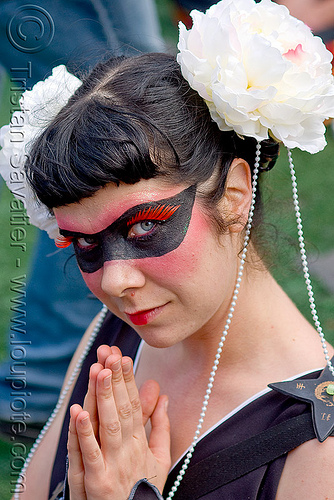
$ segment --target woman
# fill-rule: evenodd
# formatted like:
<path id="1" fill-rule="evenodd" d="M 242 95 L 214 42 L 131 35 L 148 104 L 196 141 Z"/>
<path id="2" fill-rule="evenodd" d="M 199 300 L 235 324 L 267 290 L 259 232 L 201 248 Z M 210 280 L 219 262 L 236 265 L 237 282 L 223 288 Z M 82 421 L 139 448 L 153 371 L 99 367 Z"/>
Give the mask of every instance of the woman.
<path id="1" fill-rule="evenodd" d="M 69 374 L 81 359 L 89 338 L 92 345 L 78 376 L 74 390 L 70 390 L 29 465 L 25 490 L 19 498 L 55 498 L 62 495 L 68 439 L 68 482 L 64 496 L 73 500 L 145 498 L 202 498 L 213 500 L 220 498 L 257 499 L 327 498 L 334 490 L 331 464 L 334 457 L 334 441 L 330 438 L 319 444 L 314 432 L 277 454 L 276 447 L 291 433 L 285 424 L 300 418 L 310 420 L 310 404 L 267 388 L 267 384 L 291 378 L 303 385 L 318 377 L 325 360 L 315 331 L 267 271 L 256 236 L 261 226 L 261 199 L 255 193 L 257 171 L 261 177 L 278 155 L 278 144 L 272 140 L 263 141 L 232 131 L 221 131 L 200 94 L 189 86 L 173 56 L 153 53 L 129 59 L 120 58 L 99 64 L 34 144 L 27 165 L 29 179 L 40 201 L 55 214 L 59 228 L 58 246 L 73 244 L 79 267 L 90 290 L 110 309 L 94 341 L 91 334 L 95 324 L 90 327 L 76 352 Z M 332 357 L 334 348 L 327 346 L 327 357 Z M 248 245 L 250 225 L 255 229 Z M 228 452 L 221 464 L 221 451 Z M 204 462 L 212 453 L 215 461 Z"/>

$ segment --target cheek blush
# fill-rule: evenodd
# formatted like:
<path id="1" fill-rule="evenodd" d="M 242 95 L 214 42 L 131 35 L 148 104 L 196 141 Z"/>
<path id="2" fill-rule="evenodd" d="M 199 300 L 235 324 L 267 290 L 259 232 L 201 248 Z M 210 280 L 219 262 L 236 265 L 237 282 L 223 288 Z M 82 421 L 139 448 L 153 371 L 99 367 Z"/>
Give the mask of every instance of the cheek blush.
<path id="1" fill-rule="evenodd" d="M 137 262 L 137 264 L 143 272 L 152 277 L 157 282 L 160 280 L 164 282 L 167 280 L 182 280 L 184 276 L 188 276 L 194 273 L 198 268 L 199 262 L 202 258 L 207 237 L 213 230 L 196 203 L 195 203 L 192 214 L 191 219 L 187 233 L 183 241 L 178 248 L 160 257 L 147 258 Z"/>
<path id="2" fill-rule="evenodd" d="M 100 269 L 93 273 L 86 273 L 81 271 L 81 273 L 86 284 L 89 289 L 95 296 L 99 297 L 101 294 L 102 288 L 101 290 L 101 285 L 103 274 L 103 270 L 101 267 Z"/>
<path id="3" fill-rule="evenodd" d="M 183 280 L 185 276 L 190 276 L 198 270 L 200 260 L 201 260 L 205 251 L 205 243 L 208 235 L 213 230 L 195 203 L 189 227 L 186 235 L 183 241 L 179 247 L 173 251 L 159 257 L 150 257 L 142 259 L 132 260 L 126 261 L 130 266 L 138 269 L 149 279 L 162 286 L 167 285 L 167 283 L 176 283 Z M 82 272 L 82 275 L 88 287 L 94 295 L 102 299 L 105 294 L 101 287 L 103 275 L 103 267 L 95 272 L 89 273 Z M 146 324 L 148 318 L 155 315 L 151 312 L 144 311 L 145 314 L 137 317 L 130 318 L 135 325 L 142 321 Z M 112 279 L 112 273 L 109 272 L 109 279 Z M 129 296 L 134 297 L 134 291 Z M 124 265 L 125 261 L 119 261 Z M 129 284 L 131 289 L 131 280 Z"/>

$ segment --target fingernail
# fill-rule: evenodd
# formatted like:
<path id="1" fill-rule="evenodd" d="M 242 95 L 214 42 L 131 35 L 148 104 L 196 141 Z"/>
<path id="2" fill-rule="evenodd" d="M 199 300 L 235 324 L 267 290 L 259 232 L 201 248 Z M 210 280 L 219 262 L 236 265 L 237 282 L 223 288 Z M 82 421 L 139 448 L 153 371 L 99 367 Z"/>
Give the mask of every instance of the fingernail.
<path id="1" fill-rule="evenodd" d="M 111 375 L 107 376 L 104 380 L 104 386 L 106 389 L 111 387 Z"/>
<path id="2" fill-rule="evenodd" d="M 167 412 L 169 404 L 169 400 L 167 399 L 165 402 L 165 411 Z"/>

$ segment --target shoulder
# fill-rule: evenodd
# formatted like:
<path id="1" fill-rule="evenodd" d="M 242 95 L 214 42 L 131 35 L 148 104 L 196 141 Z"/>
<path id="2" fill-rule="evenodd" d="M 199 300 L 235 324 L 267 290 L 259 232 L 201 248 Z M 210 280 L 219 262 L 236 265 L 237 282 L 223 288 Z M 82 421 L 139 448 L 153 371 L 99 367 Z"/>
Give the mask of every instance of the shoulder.
<path id="1" fill-rule="evenodd" d="M 334 437 L 329 437 L 322 443 L 314 439 L 303 444 L 288 454 L 279 485 L 277 493 L 276 500 L 283 500 L 299 498 L 306 498 L 309 500 L 331 500 L 334 490 L 334 477 L 333 473 L 334 453 Z"/>

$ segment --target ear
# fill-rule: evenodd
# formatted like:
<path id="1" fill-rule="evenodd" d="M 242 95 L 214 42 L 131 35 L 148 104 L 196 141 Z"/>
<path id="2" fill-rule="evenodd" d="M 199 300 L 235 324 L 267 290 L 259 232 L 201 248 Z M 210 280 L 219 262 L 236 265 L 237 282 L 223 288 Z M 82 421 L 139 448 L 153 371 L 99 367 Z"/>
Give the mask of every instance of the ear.
<path id="1" fill-rule="evenodd" d="M 247 221 L 252 197 L 252 179 L 249 165 L 243 158 L 235 158 L 232 163 L 227 176 L 224 195 L 221 201 L 221 205 L 222 215 L 229 224 L 229 232 L 241 232 L 243 229 Z"/>

